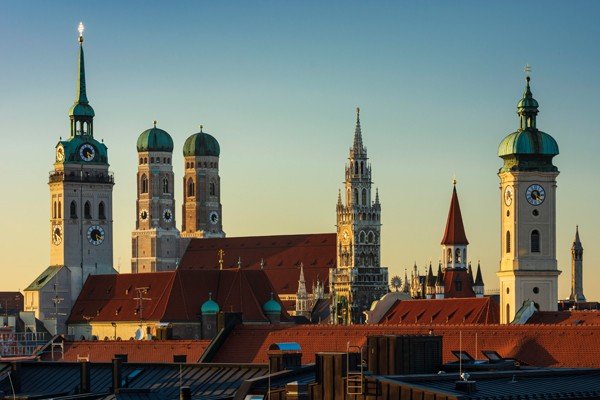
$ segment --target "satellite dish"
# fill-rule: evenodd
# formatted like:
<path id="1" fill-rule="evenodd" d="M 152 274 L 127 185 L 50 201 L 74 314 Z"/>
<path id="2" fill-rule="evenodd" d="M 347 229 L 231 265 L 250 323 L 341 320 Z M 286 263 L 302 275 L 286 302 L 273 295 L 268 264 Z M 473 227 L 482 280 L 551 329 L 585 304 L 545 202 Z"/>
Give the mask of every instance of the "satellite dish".
<path id="1" fill-rule="evenodd" d="M 138 340 L 143 340 L 144 336 L 144 333 L 142 329 L 140 328 L 138 328 L 135 333 L 135 339 Z"/>
<path id="2" fill-rule="evenodd" d="M 400 277 L 396 275 L 397 276 L 395 276 L 391 278 L 391 285 L 395 290 L 397 292 L 401 286 L 401 284 L 402 282 Z"/>

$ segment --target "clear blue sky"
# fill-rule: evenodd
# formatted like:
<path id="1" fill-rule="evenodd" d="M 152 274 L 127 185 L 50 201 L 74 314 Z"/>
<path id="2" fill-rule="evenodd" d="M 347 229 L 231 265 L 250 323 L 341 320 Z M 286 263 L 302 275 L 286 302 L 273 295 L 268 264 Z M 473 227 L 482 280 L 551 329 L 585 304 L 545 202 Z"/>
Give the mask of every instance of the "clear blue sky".
<path id="1" fill-rule="evenodd" d="M 353 135 L 356 106 L 360 106 L 364 140 L 372 163 L 374 183 L 381 193 L 383 229 L 382 258 L 393 274 L 401 274 L 416 261 L 422 269 L 431 259 L 437 264 L 452 189 L 451 180 L 455 173 L 472 262 L 480 258 L 487 288 L 498 287 L 500 201 L 497 147 L 504 136 L 518 128 L 516 105 L 524 89 L 524 64 L 532 64 L 532 90 L 540 105 L 538 127 L 556 137 L 561 153 L 554 161 L 559 168 L 557 253 L 562 275 L 558 284 L 561 299 L 570 293 L 570 251 L 575 225 L 579 223 L 584 252 L 585 295 L 593 300 L 600 285 L 600 218 L 599 101 L 599 2 L 518 1 L 334 2 L 247 1 L 127 2 L 60 2 L 30 1 L 4 3 L 0 17 L 0 128 L 3 140 L 0 153 L 4 168 L 1 201 L 3 216 L 0 234 L 1 290 L 23 289 L 48 265 L 50 244 L 48 172 L 52 167 L 56 142 L 70 134 L 67 112 L 75 97 L 78 23 L 84 21 L 88 97 L 96 112 L 95 137 L 106 142 L 116 182 L 113 195 L 115 264 L 130 272 L 130 237 L 135 221 L 136 138 L 155 121 L 175 139 L 174 165 L 177 181 L 183 176 L 182 144 L 201 124 L 220 141 L 223 223 L 228 236 L 329 232 L 335 229 L 335 203 L 344 178 L 344 167 Z M 180 222 L 181 193 L 177 193 L 177 218 Z"/>

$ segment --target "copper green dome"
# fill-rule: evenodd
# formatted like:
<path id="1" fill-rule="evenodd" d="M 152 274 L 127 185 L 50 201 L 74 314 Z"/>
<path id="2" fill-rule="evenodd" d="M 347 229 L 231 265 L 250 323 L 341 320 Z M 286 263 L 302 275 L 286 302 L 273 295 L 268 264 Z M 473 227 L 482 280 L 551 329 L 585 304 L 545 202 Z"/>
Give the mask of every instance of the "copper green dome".
<path id="1" fill-rule="evenodd" d="M 500 171 L 530 171 L 534 170 L 541 171 L 557 171 L 557 169 L 552 163 L 552 158 L 559 154 L 558 144 L 554 138 L 550 135 L 537 129 L 536 122 L 539 104 L 533 97 L 530 87 L 530 78 L 528 75 L 525 93 L 517 106 L 517 113 L 520 119 L 520 126 L 518 130 L 506 136 L 501 142 L 498 149 L 498 156 L 504 159 L 504 164 Z"/>
<path id="2" fill-rule="evenodd" d="M 263 306 L 263 312 L 268 315 L 279 314 L 280 314 L 282 309 L 280 304 L 276 301 L 275 301 L 273 297 L 273 293 L 271 293 L 271 299 L 266 302 Z"/>
<path id="3" fill-rule="evenodd" d="M 201 305 L 201 314 L 204 315 L 215 315 L 221 310 L 216 302 L 212 300 L 212 292 L 210 292 L 209 295 L 209 299 Z"/>
<path id="4" fill-rule="evenodd" d="M 154 127 L 143 132 L 139 135 L 137 142 L 137 151 L 140 152 L 157 151 L 168 152 L 172 152 L 174 147 L 172 137 L 164 130 L 157 128 L 155 124 Z"/>
<path id="5" fill-rule="evenodd" d="M 204 133 L 201 128 L 200 132 L 197 133 L 190 136 L 186 141 L 183 148 L 183 152 L 184 156 L 212 156 L 219 157 L 220 153 L 220 147 L 218 141 L 214 137 L 207 133 Z"/>

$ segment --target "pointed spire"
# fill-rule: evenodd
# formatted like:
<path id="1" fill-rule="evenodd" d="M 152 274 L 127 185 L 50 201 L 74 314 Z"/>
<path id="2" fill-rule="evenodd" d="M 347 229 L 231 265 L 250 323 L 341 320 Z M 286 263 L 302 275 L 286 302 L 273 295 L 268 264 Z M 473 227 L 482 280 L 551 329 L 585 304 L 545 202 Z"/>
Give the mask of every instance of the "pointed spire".
<path id="1" fill-rule="evenodd" d="M 376 193 L 375 204 L 379 204 L 380 202 L 379 197 L 378 188 L 376 188 Z"/>
<path id="2" fill-rule="evenodd" d="M 456 190 L 456 179 L 454 179 L 453 184 L 454 186 L 447 221 L 445 232 L 441 244 L 444 245 L 468 245 L 468 241 L 464 229 L 461 212 Z"/>
<path id="3" fill-rule="evenodd" d="M 531 68 L 528 64 L 525 68 L 526 76 L 526 89 L 523 95 L 523 98 L 519 101 L 518 106 L 518 110 L 517 112 L 520 117 L 520 129 L 525 130 L 529 128 L 536 129 L 536 115 L 538 114 L 538 110 L 539 104 L 533 97 L 530 86 L 531 76 L 530 78 Z"/>
<path id="4" fill-rule="evenodd" d="M 442 270 L 441 265 L 441 263 L 438 267 L 437 277 L 435 285 L 438 287 L 444 286 L 444 282 Z"/>
<path id="5" fill-rule="evenodd" d="M 338 196 L 337 205 L 340 206 L 342 205 L 341 190 L 340 188 L 338 191 Z"/>
<path id="6" fill-rule="evenodd" d="M 427 276 L 427 286 L 435 286 L 436 282 L 436 279 L 432 271 L 432 266 L 430 262 Z"/>
<path id="7" fill-rule="evenodd" d="M 478 262 L 476 277 L 474 284 L 474 286 L 478 286 L 482 287 L 484 286 L 484 282 L 483 282 L 481 270 L 480 266 L 480 262 Z"/>
<path id="8" fill-rule="evenodd" d="M 83 42 L 84 40 L 83 35 L 84 27 L 81 21 L 78 29 L 80 34 L 79 39 L 80 46 L 79 57 L 78 79 L 77 86 L 77 93 L 75 102 L 78 103 L 89 104 L 86 93 L 85 68 L 84 63 Z"/>
<path id="9" fill-rule="evenodd" d="M 576 233 L 572 248 L 572 250 L 578 250 L 583 249 L 582 244 L 580 240 L 578 229 L 578 225 L 576 225 Z"/>
<path id="10" fill-rule="evenodd" d="M 358 106 L 356 109 L 356 123 L 354 141 L 354 147 L 353 145 L 354 152 L 362 153 L 364 148 L 363 149 L 362 135 L 360 121 L 360 109 Z"/>
<path id="11" fill-rule="evenodd" d="M 79 23 L 79 31 L 80 35 L 78 40 L 80 45 L 79 51 L 78 70 L 76 93 L 76 98 L 72 106 L 69 111 L 69 116 L 72 121 L 71 126 L 71 134 L 72 136 L 81 134 L 92 135 L 92 121 L 95 114 L 93 109 L 89 104 L 87 96 L 86 87 L 85 68 L 83 46 L 83 23 Z"/>

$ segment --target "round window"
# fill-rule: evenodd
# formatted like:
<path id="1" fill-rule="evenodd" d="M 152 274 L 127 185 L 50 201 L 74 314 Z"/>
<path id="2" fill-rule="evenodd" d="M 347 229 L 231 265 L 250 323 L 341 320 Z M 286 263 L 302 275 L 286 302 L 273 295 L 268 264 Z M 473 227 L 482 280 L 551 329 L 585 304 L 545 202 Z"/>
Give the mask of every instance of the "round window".
<path id="1" fill-rule="evenodd" d="M 540 293 L 539 292 L 539 288 L 538 287 L 534 287 L 533 289 L 533 293 L 536 294 Z"/>
<path id="2" fill-rule="evenodd" d="M 537 217 L 539 215 L 539 211 L 536 209 L 534 209 L 532 213 L 534 217 L 535 216 Z"/>

